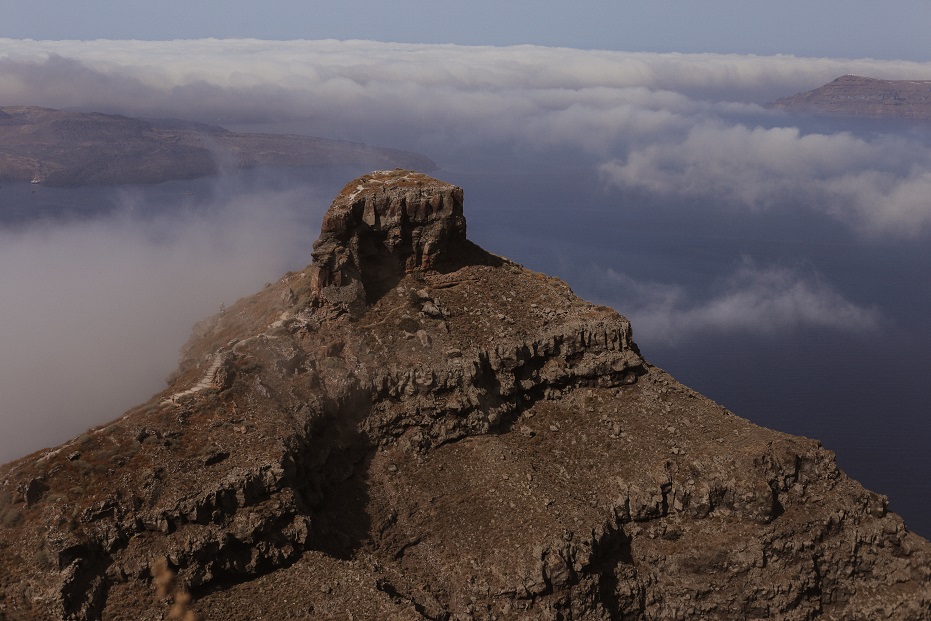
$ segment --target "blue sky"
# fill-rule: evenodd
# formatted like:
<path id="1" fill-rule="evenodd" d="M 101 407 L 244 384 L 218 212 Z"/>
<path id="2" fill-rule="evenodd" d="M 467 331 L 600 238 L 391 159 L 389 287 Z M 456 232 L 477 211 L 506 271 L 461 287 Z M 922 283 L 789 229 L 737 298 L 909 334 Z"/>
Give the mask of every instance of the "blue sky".
<path id="1" fill-rule="evenodd" d="M 931 60 L 931 44 L 926 31 L 931 21 L 931 4 L 925 0 L 904 0 L 892 2 L 824 0 L 786 0 L 777 3 L 752 0 L 664 0 L 634 3 L 605 0 L 575 3 L 530 0 L 450 2 L 421 0 L 318 2 L 291 0 L 258 3 L 251 0 L 206 1 L 202 0 L 102 0 L 78 2 L 71 0 L 3 0 L 0 37 L 44 39 L 126 39 L 167 40 L 179 38 L 342 39 L 362 39 L 414 43 L 452 43 L 474 45 L 503 45 L 526 44 L 629 51 L 746 53 L 861 58 Z"/>

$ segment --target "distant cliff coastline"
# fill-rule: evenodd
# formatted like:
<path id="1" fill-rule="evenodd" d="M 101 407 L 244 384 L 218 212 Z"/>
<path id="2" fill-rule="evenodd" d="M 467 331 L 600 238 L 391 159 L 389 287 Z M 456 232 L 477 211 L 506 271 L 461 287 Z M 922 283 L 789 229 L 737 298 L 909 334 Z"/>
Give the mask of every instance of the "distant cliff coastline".
<path id="1" fill-rule="evenodd" d="M 850 75 L 846 75 L 814 90 L 779 99 L 772 104 L 774 108 L 786 110 L 792 112 L 858 118 L 924 120 L 931 120 L 931 80 L 916 81 L 896 80 L 884 80 Z"/>
<path id="2" fill-rule="evenodd" d="M 30 106 L 0 107 L 0 181 L 16 181 L 55 186 L 146 184 L 211 176 L 223 170 L 253 168 L 262 166 L 308 168 L 352 166 L 362 169 L 403 167 L 434 171 L 436 164 L 419 154 L 349 142 L 298 135 L 235 133 L 219 127 L 174 120 L 147 121 L 118 115 L 72 112 Z"/>

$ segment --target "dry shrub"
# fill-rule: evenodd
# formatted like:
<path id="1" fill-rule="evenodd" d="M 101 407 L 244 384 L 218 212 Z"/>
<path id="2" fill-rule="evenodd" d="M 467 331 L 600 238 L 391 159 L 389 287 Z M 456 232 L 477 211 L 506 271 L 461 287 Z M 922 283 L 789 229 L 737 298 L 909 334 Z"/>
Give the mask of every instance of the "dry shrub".
<path id="1" fill-rule="evenodd" d="M 174 573 L 169 567 L 166 559 L 160 556 L 152 565 L 153 582 L 156 588 L 157 595 L 161 598 L 170 598 L 171 605 L 167 618 L 180 621 L 198 621 L 198 617 L 194 611 L 189 608 L 192 598 L 190 594 L 183 586 L 178 584 Z"/>

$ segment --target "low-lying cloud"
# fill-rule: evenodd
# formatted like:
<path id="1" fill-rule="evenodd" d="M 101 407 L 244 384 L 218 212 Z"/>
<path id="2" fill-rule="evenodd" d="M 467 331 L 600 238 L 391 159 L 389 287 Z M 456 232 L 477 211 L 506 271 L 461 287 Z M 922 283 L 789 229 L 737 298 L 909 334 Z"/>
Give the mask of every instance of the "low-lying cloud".
<path id="1" fill-rule="evenodd" d="M 290 269 L 299 269 L 309 262 L 310 244 L 326 203 L 315 199 L 312 190 L 239 189 L 234 196 L 225 192 L 194 210 L 150 215 L 167 206 L 149 203 L 132 191 L 123 192 L 117 213 L 77 222 L 40 222 L 19 231 L 0 231 L 0 280 L 4 293 L 0 298 L 0 395 L 0 418 L 4 423 L 0 439 L 0 463 L 47 444 L 65 440 L 92 425 L 102 423 L 165 387 L 164 379 L 175 368 L 180 346 L 185 342 L 195 321 L 218 312 L 221 306 L 263 287 L 263 283 Z"/>
<path id="2" fill-rule="evenodd" d="M 759 266 L 746 259 L 733 273 L 720 277 L 705 294 L 695 294 L 682 285 L 643 281 L 612 269 L 603 270 L 602 299 L 623 309 L 630 318 L 637 332 L 645 341 L 673 344 L 693 336 L 701 336 L 711 333 L 735 333 L 773 335 L 792 332 L 798 329 L 819 328 L 857 333 L 878 328 L 881 316 L 877 309 L 860 306 L 848 300 L 818 274 L 811 271 L 777 266 Z"/>
<path id="3" fill-rule="evenodd" d="M 931 186 L 931 147 L 926 140 L 801 131 L 794 120 L 762 106 L 776 98 L 813 88 L 847 73 L 899 79 L 926 79 L 931 73 L 931 63 L 741 55 L 633 53 L 522 46 L 504 48 L 379 43 L 370 41 L 311 41 L 203 40 L 160 42 L 122 41 L 25 41 L 5 39 L 0 54 L 0 102 L 115 112 L 147 117 L 175 116 L 247 129 L 286 130 L 423 151 L 446 169 L 455 169 L 462 151 L 519 160 L 527 153 L 578 153 L 586 166 L 600 167 L 606 181 L 623 189 L 698 200 L 704 205 L 755 209 L 775 207 L 821 211 L 861 231 L 885 235 L 913 235 L 926 232 L 931 218 L 922 198 Z"/>
<path id="4" fill-rule="evenodd" d="M 822 211 L 864 232 L 911 236 L 925 232 L 931 224 L 931 211 L 926 198 L 931 190 L 931 149 L 917 140 L 887 136 L 867 140 L 845 132 L 830 134 L 804 134 L 795 127 L 753 128 L 738 124 L 727 125 L 718 122 L 697 124 L 681 137 L 633 149 L 624 160 L 616 159 L 602 164 L 600 171 L 609 183 L 625 189 L 635 189 L 653 196 L 670 197 L 730 208 L 758 210 L 774 209 Z"/>
<path id="5" fill-rule="evenodd" d="M 681 93 L 695 100 L 764 102 L 798 90 L 810 89 L 847 72 L 883 78 L 922 79 L 927 75 L 928 64 L 915 62 L 718 54 L 672 54 L 577 50 L 526 45 L 505 47 L 382 43 L 370 41 L 319 41 L 197 40 L 162 42 L 124 41 L 29 41 L 2 39 L 4 82 L 0 96 L 40 92 L 73 105 L 124 103 L 142 109 L 155 106 L 215 111 L 222 103 L 184 99 L 191 94 L 204 95 L 214 90 L 242 98 L 253 92 L 253 105 L 264 99 L 260 113 L 299 118 L 313 117 L 319 111 L 292 106 L 300 101 L 321 103 L 326 110 L 378 100 L 381 94 L 412 87 L 436 92 L 445 106 L 447 93 L 473 94 L 466 102 L 490 101 L 490 93 L 585 93 L 591 89 L 622 90 L 632 88 Z M 241 119 L 257 110 L 228 101 L 226 107 Z M 143 88 L 152 99 L 142 100 L 136 97 Z M 90 88 L 103 86 L 112 90 L 108 93 Z M 471 106 L 454 106 L 455 114 Z M 426 100 L 414 108 L 432 107 Z M 480 114 L 494 114 L 494 110 L 479 109 Z"/>

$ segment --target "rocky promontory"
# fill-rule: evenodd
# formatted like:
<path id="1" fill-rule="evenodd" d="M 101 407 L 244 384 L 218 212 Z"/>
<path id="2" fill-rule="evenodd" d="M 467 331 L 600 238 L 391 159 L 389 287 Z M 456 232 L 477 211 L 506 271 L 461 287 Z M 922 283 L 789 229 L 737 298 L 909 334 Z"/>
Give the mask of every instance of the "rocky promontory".
<path id="1" fill-rule="evenodd" d="M 796 113 L 876 119 L 931 120 L 931 80 L 914 81 L 904 80 L 886 80 L 850 75 L 844 75 L 819 88 L 780 99 L 773 103 L 773 107 Z"/>
<path id="2" fill-rule="evenodd" d="M 73 112 L 28 106 L 0 107 L 0 181 L 32 182 L 52 186 L 147 184 L 212 176 L 224 171 L 264 167 L 315 168 L 330 167 L 355 167 L 364 170 L 374 167 L 413 167 L 428 170 L 436 168 L 432 161 L 418 154 L 349 142 L 297 135 L 238 133 L 216 126 L 173 120 L 140 120 L 119 115 Z"/>
<path id="3" fill-rule="evenodd" d="M 689 389 L 643 358 L 624 316 L 578 298 L 565 283 L 486 252 L 466 240 L 462 189 L 412 171 L 375 172 L 348 183 L 328 211 L 310 264 L 197 325 L 168 388 L 120 418 L 57 447 L 0 467 L 0 619 L 306 619 L 487 620 L 870 619 L 923 620 L 931 616 L 931 546 L 888 510 L 887 500 L 847 477 L 819 442 L 758 427 Z"/>

